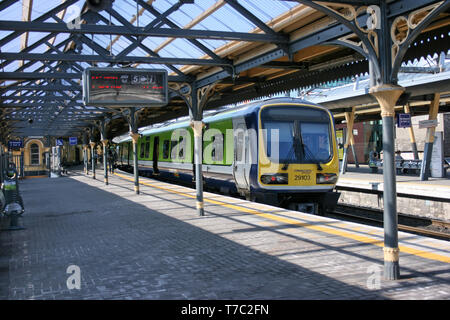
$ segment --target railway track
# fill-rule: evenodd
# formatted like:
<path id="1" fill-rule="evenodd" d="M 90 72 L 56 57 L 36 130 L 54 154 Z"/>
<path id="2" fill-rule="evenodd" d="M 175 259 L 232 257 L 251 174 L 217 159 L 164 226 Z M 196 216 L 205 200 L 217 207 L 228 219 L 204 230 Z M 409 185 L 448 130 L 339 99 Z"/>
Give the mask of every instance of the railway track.
<path id="1" fill-rule="evenodd" d="M 445 240 L 450 241 L 450 223 L 438 220 L 430 219 L 431 218 L 415 217 L 398 213 L 398 222 L 399 220 L 398 228 L 399 230 Z M 369 208 L 364 208 L 348 205 L 343 205 L 339 204 L 333 212 L 325 214 L 329 217 L 342 218 L 356 222 L 360 222 L 378 226 L 383 226 L 383 213 L 381 210 Z"/>

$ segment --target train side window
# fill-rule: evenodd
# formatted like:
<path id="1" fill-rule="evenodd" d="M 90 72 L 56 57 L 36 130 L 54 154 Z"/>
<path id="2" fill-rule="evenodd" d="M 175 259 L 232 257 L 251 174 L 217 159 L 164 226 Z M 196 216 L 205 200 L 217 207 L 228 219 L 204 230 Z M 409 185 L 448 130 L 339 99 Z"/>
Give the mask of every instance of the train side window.
<path id="1" fill-rule="evenodd" d="M 235 151 L 236 159 L 236 161 L 242 161 L 243 142 L 244 138 L 244 132 L 240 130 L 239 130 L 237 134 Z"/>
<path id="2" fill-rule="evenodd" d="M 145 144 L 145 157 L 146 159 L 149 158 L 150 144 L 150 143 L 148 140 Z"/>
<path id="3" fill-rule="evenodd" d="M 179 146 L 180 146 L 178 155 L 179 157 L 179 159 L 184 159 L 184 151 L 183 153 L 184 149 L 182 148 L 183 144 L 183 138 L 184 137 L 180 136 L 179 141 Z"/>
<path id="4" fill-rule="evenodd" d="M 213 148 L 211 152 L 211 156 L 213 161 L 215 161 L 216 153 L 216 148 L 214 147 Z M 211 138 L 211 142 L 213 145 L 213 146 L 215 146 L 214 142 L 215 140 L 215 136 L 212 136 Z"/>
<path id="5" fill-rule="evenodd" d="M 174 160 L 175 160 L 177 155 L 176 151 L 177 149 L 178 141 L 174 140 L 171 140 L 170 151 L 171 159 Z"/>
<path id="6" fill-rule="evenodd" d="M 170 146 L 170 140 L 164 140 L 163 145 L 163 159 L 167 159 L 169 158 Z"/>
<path id="7" fill-rule="evenodd" d="M 212 150 L 212 155 L 211 153 L 212 159 L 213 161 L 217 162 L 221 162 L 223 161 L 224 135 L 222 134 L 218 135 L 216 135 L 212 137 L 212 143 L 214 144 L 214 148 Z"/>
<path id="8" fill-rule="evenodd" d="M 145 143 L 141 143 L 140 146 L 140 158 L 144 158 L 145 147 Z"/>

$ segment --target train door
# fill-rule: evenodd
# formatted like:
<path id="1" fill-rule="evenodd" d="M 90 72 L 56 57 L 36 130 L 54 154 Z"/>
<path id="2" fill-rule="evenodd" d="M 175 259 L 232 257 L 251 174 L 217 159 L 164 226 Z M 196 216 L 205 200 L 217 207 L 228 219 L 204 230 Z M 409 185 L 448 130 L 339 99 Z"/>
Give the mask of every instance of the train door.
<path id="1" fill-rule="evenodd" d="M 249 175 L 251 166 L 249 156 L 249 139 L 246 126 L 244 120 L 241 121 L 243 122 L 233 123 L 234 131 L 234 151 L 233 170 L 233 174 L 237 189 L 241 189 L 248 190 L 249 186 Z"/>
<path id="2" fill-rule="evenodd" d="M 131 155 L 133 151 L 132 147 L 132 143 L 130 142 L 128 142 L 127 145 L 127 151 L 128 149 L 127 156 L 127 163 L 128 167 L 130 165 Z"/>
<path id="3" fill-rule="evenodd" d="M 157 136 L 154 137 L 153 150 L 153 156 L 152 160 L 153 164 L 153 173 L 157 174 L 159 172 L 158 167 L 159 148 L 159 137 Z"/>
<path id="4" fill-rule="evenodd" d="M 341 160 L 343 159 L 344 143 L 344 129 L 336 129 L 336 137 L 338 150 L 339 160 Z"/>

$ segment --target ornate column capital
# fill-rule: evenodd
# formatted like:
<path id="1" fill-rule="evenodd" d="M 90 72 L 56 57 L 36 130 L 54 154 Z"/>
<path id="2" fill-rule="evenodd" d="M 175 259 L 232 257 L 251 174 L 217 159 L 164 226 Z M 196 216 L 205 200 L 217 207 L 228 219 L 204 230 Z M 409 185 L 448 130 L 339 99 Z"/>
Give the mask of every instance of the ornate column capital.
<path id="1" fill-rule="evenodd" d="M 104 147 L 106 147 L 109 141 L 108 139 L 105 139 L 101 141 Z"/>
<path id="2" fill-rule="evenodd" d="M 193 128 L 194 136 L 195 137 L 201 137 L 202 135 L 202 130 L 205 125 L 201 120 L 194 120 L 190 122 L 190 126 Z"/>
<path id="3" fill-rule="evenodd" d="M 130 132 L 129 134 L 132 139 L 134 144 L 137 144 L 138 140 L 140 136 L 140 135 L 141 134 L 137 133 Z"/>
<path id="4" fill-rule="evenodd" d="M 381 109 L 381 117 L 394 117 L 395 113 L 395 104 L 400 96 L 404 92 L 405 88 L 397 85 L 389 84 L 383 84 L 370 88 L 369 93 L 375 97 L 380 105 Z"/>

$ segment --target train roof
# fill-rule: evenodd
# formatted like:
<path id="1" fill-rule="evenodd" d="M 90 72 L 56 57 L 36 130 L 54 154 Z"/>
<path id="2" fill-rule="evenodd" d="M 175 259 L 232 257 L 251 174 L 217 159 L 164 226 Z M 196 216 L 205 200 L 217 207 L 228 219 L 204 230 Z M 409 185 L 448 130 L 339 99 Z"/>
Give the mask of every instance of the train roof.
<path id="1" fill-rule="evenodd" d="M 204 116 L 203 122 L 208 123 L 246 115 L 251 113 L 263 106 L 268 104 L 287 103 L 297 103 L 312 106 L 321 106 L 317 104 L 300 98 L 282 97 L 280 98 L 271 98 L 248 103 L 236 107 L 223 110 L 218 110 L 214 113 L 209 113 Z M 140 133 L 145 136 L 145 135 L 188 127 L 190 124 L 190 119 L 181 119 L 176 121 L 167 122 L 157 127 L 152 127 L 144 130 Z M 133 140 L 128 136 L 118 141 L 118 143 L 126 142 Z"/>

